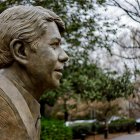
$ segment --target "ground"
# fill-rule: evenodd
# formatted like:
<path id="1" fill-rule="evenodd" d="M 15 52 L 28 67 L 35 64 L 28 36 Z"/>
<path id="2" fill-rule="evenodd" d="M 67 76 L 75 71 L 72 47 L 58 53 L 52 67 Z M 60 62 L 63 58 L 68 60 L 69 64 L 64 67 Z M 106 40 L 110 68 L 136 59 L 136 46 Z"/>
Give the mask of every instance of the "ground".
<path id="1" fill-rule="evenodd" d="M 114 138 L 116 138 L 123 135 L 127 135 L 129 133 L 119 133 L 115 134 L 109 134 L 109 135 L 108 139 L 104 139 L 104 135 L 97 135 L 94 137 L 95 136 L 90 136 L 85 139 L 86 140 L 110 140 Z M 133 133 L 134 133 L 134 132 L 133 131 Z"/>
<path id="2" fill-rule="evenodd" d="M 109 135 L 108 139 L 104 139 L 104 135 L 102 134 L 94 136 L 89 136 L 84 139 L 83 140 L 140 140 L 140 131 L 135 131 L 131 132 L 131 134 L 126 133 L 128 132 L 123 133 L 109 134 Z M 81 140 L 83 139 L 73 139 L 76 140 Z"/>

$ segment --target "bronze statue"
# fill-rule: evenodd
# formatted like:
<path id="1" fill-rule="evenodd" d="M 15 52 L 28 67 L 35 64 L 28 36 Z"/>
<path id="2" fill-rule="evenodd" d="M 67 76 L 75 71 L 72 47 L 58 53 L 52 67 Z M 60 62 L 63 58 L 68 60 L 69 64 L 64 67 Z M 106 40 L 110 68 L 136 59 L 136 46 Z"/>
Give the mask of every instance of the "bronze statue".
<path id="1" fill-rule="evenodd" d="M 6 10 L 0 14 L 0 66 L 1 70 L 0 77 L 0 140 L 39 140 L 40 132 L 40 106 L 38 101 L 43 92 L 59 86 L 60 80 L 62 74 L 64 63 L 68 60 L 68 56 L 60 46 L 61 41 L 61 37 L 60 33 L 64 30 L 64 24 L 62 20 L 53 12 L 49 10 L 45 9 L 41 7 L 27 6 L 16 6 Z"/>

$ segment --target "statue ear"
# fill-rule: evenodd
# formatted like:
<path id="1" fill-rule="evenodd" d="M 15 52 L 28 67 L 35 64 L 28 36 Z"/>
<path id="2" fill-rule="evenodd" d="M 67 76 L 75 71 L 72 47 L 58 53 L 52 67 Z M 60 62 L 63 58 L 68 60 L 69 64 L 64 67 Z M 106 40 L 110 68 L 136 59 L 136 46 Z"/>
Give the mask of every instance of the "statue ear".
<path id="1" fill-rule="evenodd" d="M 15 60 L 22 64 L 26 64 L 27 62 L 27 57 L 26 48 L 24 44 L 21 40 L 17 39 L 15 39 L 11 41 L 10 45 L 10 49 L 13 56 Z"/>

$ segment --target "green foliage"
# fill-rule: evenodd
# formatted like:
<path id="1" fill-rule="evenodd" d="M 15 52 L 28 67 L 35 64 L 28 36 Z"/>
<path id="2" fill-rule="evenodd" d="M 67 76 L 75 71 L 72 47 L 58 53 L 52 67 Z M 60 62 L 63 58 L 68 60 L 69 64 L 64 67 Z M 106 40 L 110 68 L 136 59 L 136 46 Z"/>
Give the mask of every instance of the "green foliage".
<path id="1" fill-rule="evenodd" d="M 30 0 L 2 0 L 4 1 L 0 1 L 0 13 L 9 7 L 14 5 L 25 4 L 30 3 Z"/>
<path id="2" fill-rule="evenodd" d="M 87 134 L 87 135 L 92 133 L 95 132 L 99 134 L 103 134 L 105 130 L 106 126 L 105 125 L 98 122 L 93 122 L 95 123 L 85 123 L 75 124 L 70 126 L 72 129 L 73 133 L 73 137 L 76 138 L 80 138 L 81 134 Z M 126 119 L 127 118 L 121 118 L 123 119 L 119 119 L 111 122 L 108 127 L 110 133 L 124 132 L 128 132 L 134 130 L 135 128 L 135 120 L 130 118 Z"/>
<path id="3" fill-rule="evenodd" d="M 135 125 L 136 123 L 134 119 L 128 118 L 129 119 L 121 118 L 123 119 L 114 120 L 116 121 L 111 121 L 111 123 L 109 125 L 109 129 L 110 133 L 121 132 L 126 132 L 132 130 L 136 129 L 135 128 Z"/>
<path id="4" fill-rule="evenodd" d="M 58 94 L 55 93 L 57 92 L 51 91 L 47 92 L 48 93 L 45 92 L 40 99 L 40 102 L 43 102 L 51 106 L 53 106 L 57 100 L 60 95 Z"/>
<path id="5" fill-rule="evenodd" d="M 131 94 L 133 93 L 133 86 L 130 80 L 131 75 L 130 74 L 127 70 L 122 76 L 115 76 L 115 75 L 111 73 L 107 73 L 100 68 L 95 64 L 80 64 L 76 67 L 69 67 L 69 68 L 65 70 L 71 72 L 71 74 L 69 78 L 67 75 L 68 81 L 70 78 L 75 93 L 80 93 L 83 98 L 89 100 L 105 100 L 109 101 L 114 100 L 119 97 L 127 97 Z"/>
<path id="6" fill-rule="evenodd" d="M 70 126 L 72 130 L 73 134 L 73 138 L 81 138 L 81 135 L 84 134 L 88 135 L 88 134 L 92 133 L 92 123 L 87 123 L 83 122 L 85 123 L 77 123 Z"/>
<path id="7" fill-rule="evenodd" d="M 79 123 L 73 124 L 70 126 L 72 130 L 73 134 L 73 138 L 77 138 L 75 139 L 81 138 L 81 135 L 84 134 L 89 135 L 94 133 L 92 132 L 97 133 L 104 133 L 104 129 L 105 129 L 104 125 L 103 125 L 98 122 L 91 123 L 87 123 L 83 122 L 84 123 Z"/>
<path id="8" fill-rule="evenodd" d="M 41 140 L 72 140 L 72 133 L 71 128 L 65 126 L 63 121 L 55 120 L 46 120 L 44 117 L 41 121 L 41 127 L 42 125 L 41 130 Z"/>
<path id="9" fill-rule="evenodd" d="M 104 102 L 96 102 L 96 108 L 95 106 L 96 110 L 96 118 L 98 121 L 105 122 L 105 123 L 109 121 L 112 116 L 116 116 L 119 115 L 119 110 L 120 112 L 121 107 L 120 107 L 118 102 L 112 102 L 114 101 L 110 102 L 106 101 Z"/>
<path id="10" fill-rule="evenodd" d="M 135 120 L 131 118 L 123 118 L 119 119 L 111 121 L 111 124 L 118 124 L 116 125 L 125 124 L 129 124 L 127 123 L 132 124 L 130 123 L 135 123 Z"/>
<path id="11" fill-rule="evenodd" d="M 66 94 L 70 97 L 75 97 L 76 95 L 80 95 L 82 99 L 86 100 L 90 100 L 92 101 L 96 100 L 103 101 L 111 101 L 117 99 L 115 98 L 123 97 L 127 98 L 130 94 L 132 94 L 134 89 L 132 84 L 130 80 L 131 76 L 129 72 L 127 71 L 122 75 L 121 76 L 117 76 L 113 73 L 107 73 L 100 68 L 95 64 L 79 64 L 77 65 L 69 66 L 65 68 L 64 74 L 60 88 L 52 92 L 48 92 L 43 95 L 44 99 L 46 98 L 50 99 L 46 101 L 51 101 L 51 98 L 55 98 L 56 100 L 59 96 L 63 96 Z"/>
<path id="12" fill-rule="evenodd" d="M 106 0 L 97 0 L 97 3 L 102 4 L 106 2 Z"/>

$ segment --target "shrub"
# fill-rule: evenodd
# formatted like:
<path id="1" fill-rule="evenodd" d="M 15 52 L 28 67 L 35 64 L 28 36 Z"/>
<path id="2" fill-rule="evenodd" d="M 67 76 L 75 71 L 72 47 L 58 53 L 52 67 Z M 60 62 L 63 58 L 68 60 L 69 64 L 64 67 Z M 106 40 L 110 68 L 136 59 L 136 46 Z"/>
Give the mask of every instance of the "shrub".
<path id="1" fill-rule="evenodd" d="M 73 124 L 70 126 L 72 129 L 73 134 L 73 138 L 77 139 L 82 137 L 80 136 L 83 134 L 89 135 L 92 135 L 96 133 L 104 133 L 105 126 L 100 124 L 99 122 L 94 122 L 90 123 L 82 122 L 84 123 L 79 123 Z"/>
<path id="2" fill-rule="evenodd" d="M 103 134 L 105 131 L 105 125 L 103 124 L 99 124 L 99 125 L 97 129 L 97 133 L 99 134 Z"/>
<path id="3" fill-rule="evenodd" d="M 135 128 L 135 120 L 133 119 L 129 119 L 131 118 L 127 119 L 123 118 L 122 119 L 111 121 L 111 123 L 109 125 L 109 131 L 110 133 L 119 132 L 129 132 Z"/>
<path id="4" fill-rule="evenodd" d="M 92 132 L 98 132 L 101 126 L 99 122 L 96 122 L 92 123 Z"/>
<path id="5" fill-rule="evenodd" d="M 83 122 L 85 123 L 77 123 L 70 126 L 72 128 L 73 138 L 81 138 L 81 135 L 84 134 L 88 135 L 89 134 L 92 132 L 92 123 L 87 123 Z"/>
<path id="6" fill-rule="evenodd" d="M 63 121 L 57 120 L 46 120 L 44 117 L 41 121 L 41 140 L 72 140 L 72 133 L 71 128 L 65 126 Z"/>

